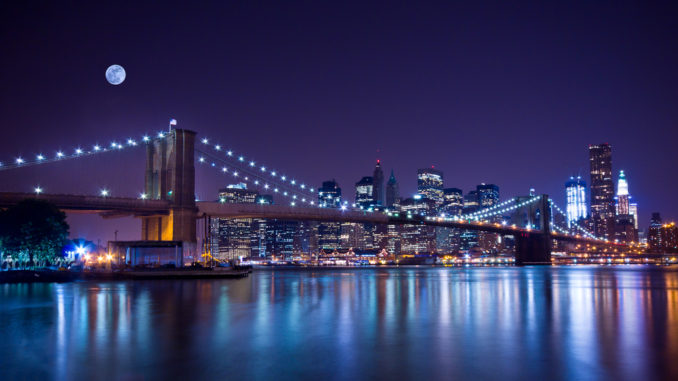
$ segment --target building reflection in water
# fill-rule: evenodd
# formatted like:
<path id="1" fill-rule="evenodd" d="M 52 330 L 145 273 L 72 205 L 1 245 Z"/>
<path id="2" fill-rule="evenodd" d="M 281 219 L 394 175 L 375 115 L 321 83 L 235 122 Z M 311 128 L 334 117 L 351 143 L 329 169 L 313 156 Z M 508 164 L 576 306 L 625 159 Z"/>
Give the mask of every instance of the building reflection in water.
<path id="1" fill-rule="evenodd" d="M 0 368 L 11 378 L 93 379 L 97 378 L 124 379 L 168 378 L 209 379 L 221 374 L 229 377 L 290 379 L 304 377 L 343 379 L 368 378 L 581 379 L 643 379 L 678 378 L 678 273 L 674 269 L 650 267 L 588 267 L 504 268 L 313 269 L 258 271 L 247 279 L 215 281 L 81 282 L 65 284 L 0 285 L 0 324 L 3 328 L 0 345 Z"/>

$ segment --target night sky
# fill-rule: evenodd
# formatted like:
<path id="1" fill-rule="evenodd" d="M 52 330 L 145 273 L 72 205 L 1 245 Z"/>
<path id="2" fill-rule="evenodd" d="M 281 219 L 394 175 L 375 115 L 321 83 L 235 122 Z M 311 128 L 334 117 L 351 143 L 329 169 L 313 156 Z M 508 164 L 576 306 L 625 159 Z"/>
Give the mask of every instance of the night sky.
<path id="1" fill-rule="evenodd" d="M 177 118 L 180 128 L 186 128 L 311 185 L 334 177 L 352 201 L 355 182 L 372 172 L 376 158 L 381 158 L 387 177 L 393 167 L 404 197 L 416 192 L 416 169 L 433 165 L 444 171 L 445 187 L 461 187 L 465 192 L 481 182 L 498 184 L 501 199 L 527 193 L 530 187 L 550 195 L 564 207 L 564 181 L 580 173 L 588 183 L 588 144 L 608 142 L 613 146 L 613 172 L 625 169 L 634 201 L 638 202 L 642 229 L 646 229 L 651 211 L 659 211 L 667 219 L 677 219 L 678 107 L 678 5 L 674 2 L 543 2 L 529 3 L 469 1 L 456 5 L 411 5 L 357 2 L 232 2 L 216 5 L 176 5 L 109 2 L 98 4 L 6 2 L 0 4 L 0 127 L 0 161 L 92 146 L 166 129 L 169 118 Z M 0 173 L 0 191 L 31 191 L 38 183 L 49 193 L 95 194 L 104 186 L 117 196 L 136 196 L 143 189 L 143 148 Z M 77 216 L 71 218 L 73 234 L 112 240 L 113 229 L 121 230 L 120 239 L 139 239 L 138 222 Z M 203 167 L 197 171 L 198 198 L 214 199 L 218 188 L 233 181 Z M 108 84 L 103 73 L 110 64 L 124 65 L 128 78 L 119 87 Z"/>

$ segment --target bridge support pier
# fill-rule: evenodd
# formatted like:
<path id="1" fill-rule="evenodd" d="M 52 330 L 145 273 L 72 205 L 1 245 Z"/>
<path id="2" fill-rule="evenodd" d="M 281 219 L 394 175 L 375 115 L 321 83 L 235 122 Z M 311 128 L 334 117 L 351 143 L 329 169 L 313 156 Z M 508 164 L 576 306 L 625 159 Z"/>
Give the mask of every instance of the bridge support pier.
<path id="1" fill-rule="evenodd" d="M 550 237 L 537 232 L 533 234 L 527 233 L 521 233 L 515 236 L 515 264 L 519 266 L 530 265 L 551 265 L 551 249 L 552 243 Z"/>
<path id="2" fill-rule="evenodd" d="M 184 253 L 183 258 L 191 257 L 195 258 L 196 242 L 196 228 L 197 208 L 195 202 L 195 175 L 194 158 L 195 132 L 176 128 L 164 137 L 156 139 L 147 145 L 147 159 L 145 175 L 145 193 L 148 199 L 168 200 L 171 204 L 168 215 L 142 216 L 142 240 L 149 241 L 169 241 L 182 242 L 183 251 L 188 250 L 192 253 Z"/>
<path id="3" fill-rule="evenodd" d="M 515 264 L 519 266 L 528 265 L 551 265 L 551 257 L 552 243 L 550 226 L 551 220 L 551 211 L 548 195 L 541 195 L 539 201 L 535 204 L 532 211 L 537 230 L 527 233 L 519 233 L 515 238 Z"/>

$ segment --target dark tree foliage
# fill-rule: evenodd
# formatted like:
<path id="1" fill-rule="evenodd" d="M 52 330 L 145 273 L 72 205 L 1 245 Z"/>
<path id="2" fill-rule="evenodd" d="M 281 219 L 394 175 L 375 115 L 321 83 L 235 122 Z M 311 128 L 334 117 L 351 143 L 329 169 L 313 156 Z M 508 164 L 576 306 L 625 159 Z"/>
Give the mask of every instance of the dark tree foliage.
<path id="1" fill-rule="evenodd" d="M 65 213 L 61 211 L 53 204 L 39 200 L 28 199 L 0 212 L 0 248 L 5 256 L 11 257 L 13 262 L 23 267 L 48 264 L 54 262 L 61 257 L 62 249 L 67 242 L 69 231 Z"/>

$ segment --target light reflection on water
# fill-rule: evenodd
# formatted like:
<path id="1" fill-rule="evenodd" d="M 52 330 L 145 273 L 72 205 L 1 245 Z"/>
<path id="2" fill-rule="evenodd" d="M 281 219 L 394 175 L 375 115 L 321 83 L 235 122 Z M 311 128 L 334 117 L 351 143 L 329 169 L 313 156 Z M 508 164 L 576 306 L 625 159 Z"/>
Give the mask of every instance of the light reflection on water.
<path id="1" fill-rule="evenodd" d="M 237 280 L 154 281 L 0 285 L 0 374 L 2 379 L 212 379 L 216 378 L 269 379 L 319 378 L 324 379 L 557 379 L 570 380 L 603 379 L 678 379 L 678 270 L 674 268 L 635 267 L 477 268 L 323 269 L 258 270 L 248 278 Z"/>

